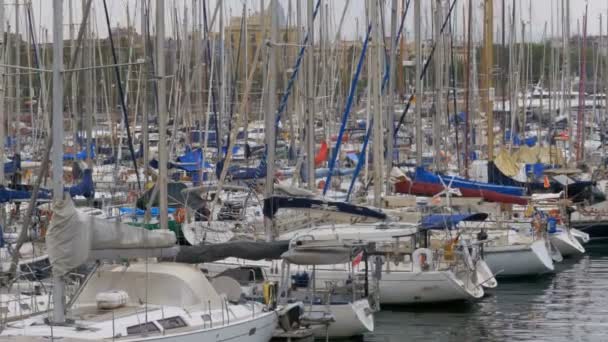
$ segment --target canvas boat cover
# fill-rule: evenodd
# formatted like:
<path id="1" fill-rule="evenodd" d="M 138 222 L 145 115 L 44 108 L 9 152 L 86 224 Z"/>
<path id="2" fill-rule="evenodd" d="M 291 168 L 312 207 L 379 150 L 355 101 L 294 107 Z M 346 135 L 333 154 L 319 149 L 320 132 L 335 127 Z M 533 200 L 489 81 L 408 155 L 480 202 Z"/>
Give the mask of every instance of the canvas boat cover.
<path id="1" fill-rule="evenodd" d="M 232 257 L 249 260 L 254 260 L 271 259 L 276 260 L 281 258 L 281 255 L 289 249 L 289 241 L 275 241 L 271 242 L 259 241 L 229 241 L 229 242 L 214 244 L 207 244 L 196 246 L 181 246 L 176 256 L 169 260 L 184 263 L 199 263 L 212 262 Z"/>
<path id="2" fill-rule="evenodd" d="M 361 248 L 340 244 L 336 241 L 325 241 L 321 242 L 313 242 L 291 248 L 282 255 L 282 259 L 297 265 L 330 265 L 341 264 L 349 262 L 357 255 L 361 252 Z"/>
<path id="3" fill-rule="evenodd" d="M 422 229 L 451 229 L 455 227 L 462 221 L 483 221 L 488 218 L 488 214 L 484 213 L 467 213 L 463 214 L 434 214 L 423 217 L 420 224 Z"/>
<path id="4" fill-rule="evenodd" d="M 71 197 L 67 196 L 66 199 L 56 200 L 52 204 L 53 214 L 46 236 L 46 247 L 53 270 L 53 274 L 61 276 L 66 274 L 76 267 L 86 262 L 91 251 L 96 250 L 123 249 L 133 249 L 142 250 L 156 248 L 166 248 L 174 246 L 177 239 L 172 231 L 152 231 L 127 225 L 117 221 L 109 221 L 95 217 L 79 211 L 75 207 Z M 142 253 L 142 257 L 147 256 Z"/>

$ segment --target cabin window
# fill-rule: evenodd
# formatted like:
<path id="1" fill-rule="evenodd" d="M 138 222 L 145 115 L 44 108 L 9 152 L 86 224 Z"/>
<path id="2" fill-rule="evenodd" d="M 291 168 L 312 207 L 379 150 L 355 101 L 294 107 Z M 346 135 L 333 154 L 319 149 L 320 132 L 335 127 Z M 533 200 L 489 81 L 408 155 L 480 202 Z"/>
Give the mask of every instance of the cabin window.
<path id="1" fill-rule="evenodd" d="M 185 327 L 187 326 L 186 322 L 180 317 L 178 316 L 174 316 L 176 317 L 165 318 L 167 319 L 158 320 L 159 325 L 163 327 L 164 330 L 168 330 L 173 329 Z"/>
<path id="2" fill-rule="evenodd" d="M 128 335 L 139 334 L 143 334 L 153 332 L 160 332 L 160 330 L 153 322 L 150 322 L 146 323 L 133 326 L 127 327 L 127 333 Z"/>

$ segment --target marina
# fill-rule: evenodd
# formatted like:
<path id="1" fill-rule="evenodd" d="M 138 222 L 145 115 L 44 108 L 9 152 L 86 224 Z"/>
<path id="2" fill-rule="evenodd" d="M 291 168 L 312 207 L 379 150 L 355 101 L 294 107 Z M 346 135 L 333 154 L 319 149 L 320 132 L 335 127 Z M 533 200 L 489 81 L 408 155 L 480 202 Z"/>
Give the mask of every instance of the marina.
<path id="1" fill-rule="evenodd" d="M 0 0 L 0 140 L 0 285 L 0 341 L 401 341 L 606 341 L 604 290 L 608 277 L 608 126 L 608 4 L 598 0 L 358 0 L 51 0 Z"/>

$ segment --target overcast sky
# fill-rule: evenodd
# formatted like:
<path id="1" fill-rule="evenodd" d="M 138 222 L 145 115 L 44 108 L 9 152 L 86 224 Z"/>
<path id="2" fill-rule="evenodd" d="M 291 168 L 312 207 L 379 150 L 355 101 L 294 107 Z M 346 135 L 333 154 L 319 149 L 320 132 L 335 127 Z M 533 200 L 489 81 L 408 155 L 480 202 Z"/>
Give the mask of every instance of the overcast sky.
<path id="1" fill-rule="evenodd" d="M 560 36 L 562 21 L 557 12 L 561 10 L 561 4 L 568 0 L 504 0 L 509 14 L 514 1 L 516 2 L 518 31 L 521 31 L 521 20 L 528 26 L 531 22 L 532 37 L 536 40 L 542 39 L 545 24 L 547 25 L 547 36 L 551 33 L 551 20 L 553 16 L 555 34 Z M 608 0 L 570 0 L 571 35 L 578 33 L 577 20 L 581 27 L 586 3 L 589 7 L 588 34 L 599 34 L 600 30 L 599 16 L 603 15 L 604 27 L 603 31 L 606 32 L 606 16 L 608 12 Z M 107 0 L 112 25 L 127 26 L 127 6 L 129 7 L 130 21 L 139 27 L 141 17 L 140 11 L 142 0 Z M 345 19 L 342 36 L 348 39 L 356 38 L 358 20 L 359 24 L 358 32 L 361 36 L 364 32 L 365 8 L 365 0 L 350 0 Z M 52 0 L 31 0 L 34 8 L 34 19 L 41 41 L 45 38 L 40 32 L 41 27 L 47 28 L 51 37 L 52 19 Z M 224 0 L 225 8 L 224 15 L 227 20 L 231 16 L 240 16 L 245 3 L 248 8 L 248 12 L 259 11 L 261 0 Z M 339 20 L 347 0 L 323 0 L 329 10 L 330 36 L 335 36 Z M 167 35 L 173 33 L 170 17 L 173 7 L 178 8 L 178 17 L 183 21 L 184 7 L 188 7 L 188 14 L 192 15 L 192 0 L 166 0 Z M 94 18 L 99 36 L 107 36 L 102 0 L 93 0 Z M 422 22 L 424 35 L 428 37 L 432 35 L 430 6 L 431 0 L 421 0 L 423 4 Z M 480 38 L 482 29 L 481 11 L 483 0 L 472 0 L 475 10 L 473 29 L 475 36 Z M 468 0 L 456 0 L 455 25 L 459 33 L 463 32 L 462 26 L 465 9 L 469 2 Z M 502 0 L 494 0 L 494 19 L 495 35 L 499 41 L 501 29 L 501 16 Z M 6 17 L 14 32 L 15 22 L 15 0 L 4 0 Z M 405 31 L 408 40 L 413 39 L 413 0 L 406 21 Z M 71 0 L 73 9 L 75 23 L 80 22 L 83 0 Z M 291 1 L 292 6 L 291 21 L 295 22 L 296 18 L 295 9 L 297 0 L 278 0 L 286 13 Z M 70 0 L 64 0 L 64 37 L 68 38 L 69 6 Z M 385 22 L 387 35 L 390 25 L 390 13 L 388 9 L 392 0 L 384 0 L 386 9 Z M 209 21 L 218 0 L 207 0 Z M 25 15 L 21 11 L 20 18 L 20 32 L 25 30 Z M 307 0 L 300 0 L 305 12 Z M 271 0 L 264 0 L 265 5 L 269 4 Z M 531 18 L 528 10 L 531 3 Z M 151 0 L 152 5 L 157 1 Z M 18 0 L 22 3 L 26 0 Z M 529 30 L 525 36 L 529 36 Z M 509 20 L 507 15 L 507 26 Z M 77 26 L 74 31 L 78 31 Z"/>

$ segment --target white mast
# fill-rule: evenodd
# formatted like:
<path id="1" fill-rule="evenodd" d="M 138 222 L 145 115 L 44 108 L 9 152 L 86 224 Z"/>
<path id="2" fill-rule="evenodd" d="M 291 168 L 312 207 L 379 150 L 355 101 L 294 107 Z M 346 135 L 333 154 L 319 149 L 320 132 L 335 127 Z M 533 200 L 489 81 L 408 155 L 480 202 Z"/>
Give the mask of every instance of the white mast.
<path id="1" fill-rule="evenodd" d="M 379 77 L 381 60 L 383 55 L 381 42 L 382 38 L 380 31 L 378 21 L 379 12 L 376 0 L 372 1 L 369 8 L 370 12 L 369 17 L 371 21 L 371 28 L 373 36 L 370 57 L 372 59 L 371 78 L 371 94 L 374 123 L 373 130 L 373 164 L 374 170 L 373 174 L 374 190 L 374 197 L 373 202 L 374 206 L 379 206 L 381 198 L 382 166 L 381 162 L 382 158 L 382 111 L 381 107 Z"/>
<path id="2" fill-rule="evenodd" d="M 87 168 L 92 170 L 93 164 L 91 149 L 92 145 L 92 119 L 95 112 L 93 99 L 93 70 L 84 70 L 84 85 L 83 89 L 84 101 L 85 130 L 86 130 L 86 160 Z M 90 36 L 90 21 L 87 20 L 84 36 L 84 43 L 82 47 L 82 65 L 93 66 L 92 58 L 94 54 L 92 54 Z M 86 0 L 82 0 L 82 14 L 83 18 L 87 15 L 86 10 L 87 12 Z M 72 46 L 74 44 L 72 38 Z"/>
<path id="3" fill-rule="evenodd" d="M 51 161 L 52 159 L 53 191 L 54 202 L 63 200 L 64 191 L 63 186 L 63 137 L 64 133 L 63 116 L 63 27 L 63 0 L 53 0 L 53 83 L 52 126 L 52 134 L 53 140 Z M 65 283 L 63 277 L 54 275 L 53 280 L 53 323 L 57 324 L 61 324 L 65 322 Z"/>
<path id="4" fill-rule="evenodd" d="M 158 84 L 158 109 L 157 113 L 159 134 L 159 144 L 158 148 L 159 158 L 159 174 L 158 181 L 160 205 L 160 227 L 163 231 L 168 229 L 168 203 L 167 180 L 167 168 L 168 156 L 166 142 L 167 117 L 166 92 L 165 67 L 164 40 L 165 42 L 165 15 L 164 17 L 165 4 L 165 0 L 156 0 L 156 76 Z"/>
<path id="5" fill-rule="evenodd" d="M 217 125 L 217 137 L 219 137 L 220 146 L 217 147 L 220 152 L 224 144 L 223 135 L 224 137 L 223 128 L 223 123 L 225 115 L 225 109 L 226 103 L 225 99 L 226 93 L 226 68 L 227 60 L 225 57 L 225 50 L 224 46 L 226 42 L 224 33 L 224 0 L 219 0 L 218 7 L 219 5 L 219 38 L 220 36 L 219 53 L 220 58 L 218 66 L 220 74 L 219 79 L 219 108 L 217 113 L 215 113 Z M 226 133 L 230 135 L 230 132 Z"/>
<path id="6" fill-rule="evenodd" d="M 394 133 L 394 113 L 396 74 L 395 75 L 396 65 L 396 51 L 398 42 L 396 41 L 397 33 L 397 22 L 398 0 L 392 0 L 391 7 L 391 33 L 390 37 L 391 41 L 390 50 L 389 81 L 389 101 L 387 107 L 387 117 L 386 124 L 388 129 L 387 133 L 386 142 L 387 151 L 386 158 L 386 195 L 390 194 L 392 191 L 392 184 L 388 176 L 390 174 L 393 164 L 393 149 L 394 141 L 393 137 Z"/>
<path id="7" fill-rule="evenodd" d="M 435 21 L 434 30 L 435 42 L 437 49 L 435 59 L 435 77 L 434 81 L 435 85 L 435 107 L 433 125 L 433 145 L 435 153 L 434 158 L 434 163 L 436 172 L 444 166 L 440 163 L 441 143 L 441 120 L 440 116 L 443 109 L 442 78 L 443 54 L 443 45 L 442 36 L 440 32 L 442 17 L 442 0 L 437 0 L 435 3 Z"/>
<path id="8" fill-rule="evenodd" d="M 6 80 L 4 76 L 0 80 L 0 85 L 2 93 L 0 96 L 0 141 L 3 142 L 5 141 L 5 125 L 6 113 L 5 109 L 6 87 Z M 5 43 L 4 38 L 4 0 L 0 0 L 0 46 L 2 47 L 2 51 L 0 51 L 0 64 L 5 64 L 5 55 L 7 50 L 4 44 Z M 3 143 L 0 147 L 0 162 L 4 164 L 5 156 L 5 149 Z M 0 167 L 0 185 L 5 185 L 4 167 Z M 4 68 L 5 72 L 6 75 L 6 68 Z"/>
<path id="9" fill-rule="evenodd" d="M 270 39 L 271 41 L 269 54 L 268 67 L 269 82 L 268 91 L 268 110 L 265 116 L 265 133 L 267 149 L 265 194 L 265 198 L 271 197 L 273 193 L 275 154 L 275 124 L 277 107 L 276 100 L 276 68 L 277 64 L 276 55 L 276 44 L 278 41 L 278 28 L 277 17 L 274 12 L 277 10 L 277 0 L 271 0 L 270 7 L 271 12 L 269 14 L 271 21 L 271 34 Z M 272 220 L 266 218 L 265 222 L 266 236 L 266 241 L 272 241 L 274 238 L 272 230 Z"/>
<path id="10" fill-rule="evenodd" d="M 148 173 L 147 171 L 149 159 L 149 117 L 147 105 L 148 100 L 147 85 L 148 80 L 147 73 L 147 66 L 143 70 L 143 75 L 139 76 L 143 78 L 142 86 L 142 98 L 141 102 L 142 122 L 143 144 L 143 162 L 144 184 L 147 184 L 148 180 Z M 148 32 L 147 26 L 148 18 L 146 14 L 146 2 L 142 0 L 141 7 L 141 23 L 143 59 L 148 61 L 147 49 L 149 48 L 146 36 Z"/>
<path id="11" fill-rule="evenodd" d="M 15 126 L 15 139 L 14 152 L 17 153 L 20 151 L 20 135 L 19 128 L 21 120 L 21 88 L 20 83 L 21 75 L 21 71 L 16 70 L 15 85 L 15 92 L 14 107 L 14 114 L 17 118 L 12 122 Z M 21 66 L 21 44 L 20 31 L 19 8 L 20 5 L 19 0 L 15 0 L 15 63 L 17 66 Z"/>
<path id="12" fill-rule="evenodd" d="M 314 190 L 315 186 L 315 165 L 314 161 L 315 139 L 315 130 L 314 87 L 313 83 L 314 81 L 314 27 L 313 0 L 308 0 L 307 5 L 307 17 L 308 25 L 307 29 L 308 38 L 307 65 L 307 86 L 306 90 L 307 104 L 307 149 L 307 164 L 308 186 L 310 190 Z"/>
<path id="13" fill-rule="evenodd" d="M 415 70 L 415 101 L 416 123 L 416 162 L 419 167 L 422 163 L 422 119 L 421 115 L 422 97 L 422 84 L 420 79 L 421 67 L 421 23 L 421 0 L 414 0 L 415 36 L 415 61 L 416 65 Z"/>

